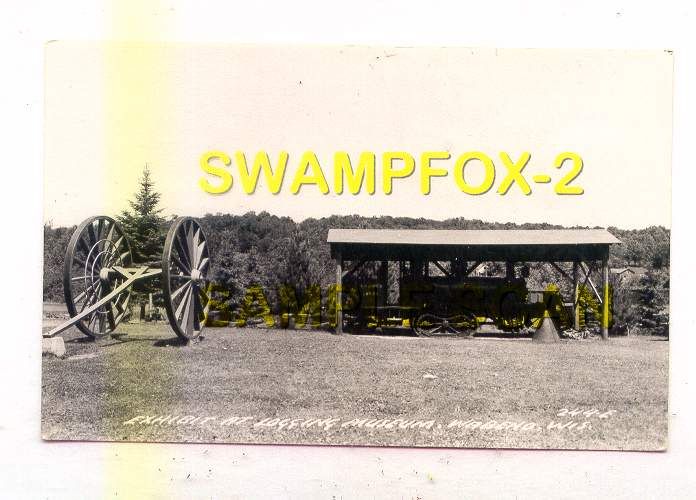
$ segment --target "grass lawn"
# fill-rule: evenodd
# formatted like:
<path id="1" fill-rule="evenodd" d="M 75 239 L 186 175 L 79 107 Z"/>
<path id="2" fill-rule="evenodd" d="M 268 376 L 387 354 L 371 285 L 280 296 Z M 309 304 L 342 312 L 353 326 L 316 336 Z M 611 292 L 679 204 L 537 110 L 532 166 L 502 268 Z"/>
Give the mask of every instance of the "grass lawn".
<path id="1" fill-rule="evenodd" d="M 234 328 L 206 329 L 203 341 L 187 346 L 177 345 L 167 325 L 120 324 L 120 336 L 87 343 L 73 328 L 65 335 L 68 358 L 43 357 L 43 437 L 50 439 L 336 444 L 457 447 L 634 449 L 654 450 L 667 447 L 668 342 L 658 338 L 634 337 L 538 344 L 526 339 L 481 339 L 335 335 L 320 331 L 241 329 Z M 590 413 L 557 416 L 563 409 L 586 411 Z M 335 419 L 333 426 L 323 426 L 311 419 Z M 550 422 L 568 424 L 565 429 L 548 429 Z M 171 417 L 168 423 L 148 420 L 143 417 Z M 237 423 L 222 422 L 229 417 L 250 417 Z M 286 421 L 271 420 L 268 426 L 256 425 L 266 418 Z M 414 420 L 423 422 L 420 428 L 407 425 Z M 200 417 L 197 421 L 186 423 L 185 416 Z M 295 428 L 288 428 L 288 419 L 295 419 Z M 353 419 L 373 419 L 359 423 Z M 123 423 L 135 418 L 133 425 Z"/>

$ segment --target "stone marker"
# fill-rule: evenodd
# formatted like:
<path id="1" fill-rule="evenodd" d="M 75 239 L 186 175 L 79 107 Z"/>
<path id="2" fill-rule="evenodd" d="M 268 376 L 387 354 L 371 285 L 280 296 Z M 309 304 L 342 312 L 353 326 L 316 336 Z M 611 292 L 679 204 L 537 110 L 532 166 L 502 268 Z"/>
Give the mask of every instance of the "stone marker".
<path id="1" fill-rule="evenodd" d="M 64 356 L 66 351 L 63 338 L 58 336 L 59 337 L 47 338 L 42 339 L 42 354 L 51 354 L 60 357 Z"/>
<path id="2" fill-rule="evenodd" d="M 533 336 L 533 341 L 538 342 L 548 343 L 559 342 L 560 340 L 559 334 L 553 321 L 549 316 L 545 316 L 542 321 L 539 327 L 536 331 Z"/>

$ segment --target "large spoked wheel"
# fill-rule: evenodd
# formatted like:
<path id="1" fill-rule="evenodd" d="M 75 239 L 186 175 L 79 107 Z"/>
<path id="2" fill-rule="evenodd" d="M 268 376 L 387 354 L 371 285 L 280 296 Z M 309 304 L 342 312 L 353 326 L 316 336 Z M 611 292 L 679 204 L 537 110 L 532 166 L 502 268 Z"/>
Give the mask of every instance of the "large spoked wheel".
<path id="1" fill-rule="evenodd" d="M 110 292 L 120 286 L 125 280 L 123 275 L 114 270 L 115 265 L 126 268 L 132 266 L 132 252 L 123 231 L 116 221 L 106 216 L 95 216 L 87 219 L 78 226 L 69 241 L 64 264 L 63 283 L 66 305 L 71 318 L 93 305 Z M 127 288 L 108 302 L 78 321 L 75 325 L 81 332 L 92 338 L 98 338 L 113 332 L 126 314 L 131 289 Z"/>
<path id="2" fill-rule="evenodd" d="M 436 336 L 449 336 L 462 335 L 466 334 L 471 335 L 477 327 L 477 321 L 475 316 L 470 313 L 463 313 L 457 314 L 447 317 L 442 317 L 428 312 L 417 317 L 413 325 L 414 332 L 419 336 L 431 337 Z"/>
<path id="3" fill-rule="evenodd" d="M 209 253 L 204 234 L 200 225 L 195 219 L 188 217 L 179 217 L 171 225 L 165 243 L 162 261 L 163 278 L 162 283 L 166 311 L 171 327 L 180 338 L 188 341 L 200 336 L 208 315 L 210 299 L 206 293 L 207 273 L 209 266 Z"/>

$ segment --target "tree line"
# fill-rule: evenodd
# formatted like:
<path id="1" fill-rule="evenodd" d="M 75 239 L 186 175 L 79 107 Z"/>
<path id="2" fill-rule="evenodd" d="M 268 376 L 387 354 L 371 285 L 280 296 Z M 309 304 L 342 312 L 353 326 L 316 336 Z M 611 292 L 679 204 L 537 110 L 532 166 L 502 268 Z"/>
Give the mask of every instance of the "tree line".
<path id="1" fill-rule="evenodd" d="M 313 286 L 324 292 L 335 282 L 335 265 L 326 242 L 329 228 L 362 229 L 562 229 L 563 226 L 540 223 L 495 223 L 463 218 L 440 220 L 389 216 L 367 217 L 355 215 L 308 218 L 300 222 L 267 213 L 249 212 L 241 215 L 223 214 L 208 214 L 199 219 L 207 237 L 212 265 L 208 275 L 217 286 L 225 291 L 221 306 L 232 312 L 244 305 L 244 299 L 250 289 L 264 290 L 271 313 L 278 313 L 282 300 L 277 290 L 290 287 L 301 297 Z M 626 230 L 614 227 L 607 229 L 624 244 L 611 246 L 609 265 L 614 269 L 629 266 L 646 268 L 645 275 L 622 291 L 620 282 L 614 283 L 615 306 L 614 317 L 620 322 L 638 324 L 651 316 L 654 326 L 661 322 L 659 316 L 667 307 L 669 268 L 669 230 L 659 225 L 642 229 Z M 159 195 L 154 189 L 149 173 L 146 169 L 129 210 L 123 211 L 118 218 L 130 240 L 136 263 L 158 261 L 169 223 L 173 218 L 165 218 L 158 207 Z M 63 301 L 62 270 L 65 250 L 74 227 L 54 227 L 44 224 L 44 272 L 43 301 Z M 533 263 L 532 272 L 537 283 L 558 283 L 564 281 L 551 266 Z M 156 301 L 161 303 L 158 283 L 152 281 L 137 286 L 134 301 L 143 300 L 150 293 L 154 293 Z"/>

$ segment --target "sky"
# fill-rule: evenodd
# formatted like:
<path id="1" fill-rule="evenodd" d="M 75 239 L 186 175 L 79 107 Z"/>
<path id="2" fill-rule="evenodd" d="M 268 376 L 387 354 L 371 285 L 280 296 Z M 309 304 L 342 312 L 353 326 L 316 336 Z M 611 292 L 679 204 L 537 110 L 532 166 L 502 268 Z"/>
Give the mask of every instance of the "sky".
<path id="1" fill-rule="evenodd" d="M 673 55 L 664 51 L 430 48 L 395 47 L 154 44 L 104 44 L 80 42 L 53 42 L 46 45 L 46 87 L 44 221 L 57 226 L 75 224 L 93 214 L 117 215 L 136 191 L 144 165 L 150 168 L 165 214 L 200 216 L 206 213 L 239 213 L 264 211 L 298 220 L 335 214 L 386 215 L 442 219 L 457 217 L 503 222 L 548 222 L 553 224 L 637 228 L 655 225 L 670 226 Z M 334 193 L 334 154 L 347 151 L 355 167 L 362 152 L 374 152 L 376 159 L 376 194 Z M 244 193 L 234 154 L 240 150 L 250 164 L 258 151 L 267 151 L 274 168 L 281 150 L 288 153 L 286 174 L 279 193 L 272 195 L 262 175 L 254 194 Z M 474 151 L 491 158 L 496 175 L 491 190 L 479 195 L 464 194 L 457 183 L 456 159 Z M 224 194 L 207 194 L 198 184 L 202 177 L 214 184 L 219 180 L 201 171 L 200 158 L 209 151 L 222 151 L 231 157 L 232 188 Z M 413 175 L 394 180 L 391 195 L 382 191 L 382 154 L 406 151 L 416 161 Z M 294 195 L 289 188 L 297 170 L 305 171 L 300 157 L 308 150 L 315 154 L 331 190 L 323 195 L 316 185 L 305 185 Z M 582 157 L 583 169 L 570 185 L 582 187 L 582 195 L 557 195 L 553 188 L 573 168 L 570 161 L 555 169 L 556 156 L 571 151 Z M 516 183 L 503 195 L 496 192 L 508 173 L 501 152 L 516 162 L 526 151 L 531 157 L 522 172 L 532 192 L 526 196 Z M 430 165 L 447 171 L 447 176 L 432 178 L 430 194 L 421 193 L 421 154 L 432 151 L 449 151 L 449 160 L 434 160 Z M 484 181 L 484 166 L 476 159 L 465 166 L 465 181 L 476 186 Z M 547 185 L 531 180 L 540 173 L 552 178 Z"/>

